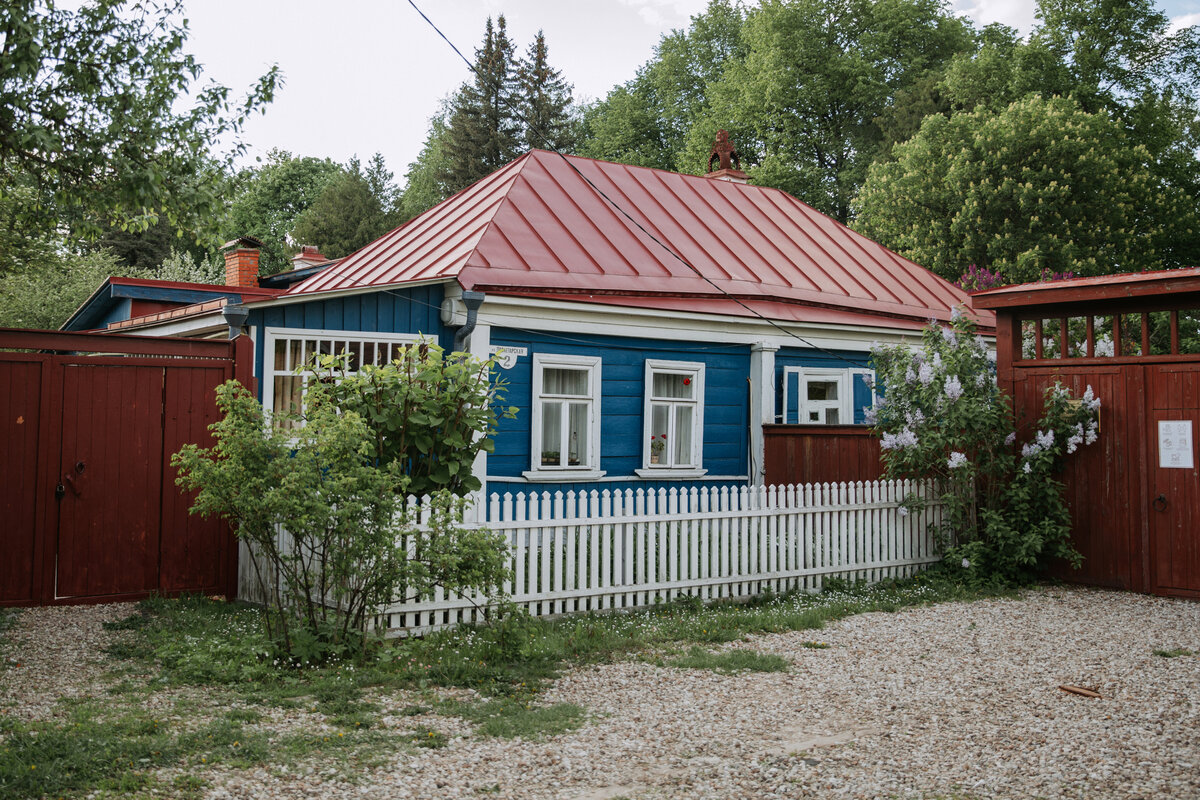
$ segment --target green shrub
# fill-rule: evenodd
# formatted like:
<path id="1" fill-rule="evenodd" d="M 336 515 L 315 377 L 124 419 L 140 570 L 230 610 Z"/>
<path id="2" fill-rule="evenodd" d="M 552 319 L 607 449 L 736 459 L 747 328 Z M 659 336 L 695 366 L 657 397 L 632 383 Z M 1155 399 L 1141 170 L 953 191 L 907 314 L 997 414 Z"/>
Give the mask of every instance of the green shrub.
<path id="1" fill-rule="evenodd" d="M 987 347 L 968 318 L 956 312 L 949 327 L 931 325 L 924 331 L 922 348 L 878 347 L 872 351 L 877 373 L 886 393 L 872 414 L 889 478 L 932 479 L 941 487 L 937 501 L 944 505 L 948 563 L 961 564 L 974 582 L 1026 582 L 1045 569 L 1052 558 L 1063 558 L 1077 565 L 1081 558 L 1069 542 L 1070 519 L 1057 476 L 1065 457 L 1098 437 L 1097 413 L 1101 402 L 1089 388 L 1079 401 L 1057 383 L 1046 391 L 1044 414 L 1031 440 L 1019 447 L 1010 402 L 999 390 Z M 906 511 L 921 507 L 928 501 L 913 496 L 906 500 Z"/>

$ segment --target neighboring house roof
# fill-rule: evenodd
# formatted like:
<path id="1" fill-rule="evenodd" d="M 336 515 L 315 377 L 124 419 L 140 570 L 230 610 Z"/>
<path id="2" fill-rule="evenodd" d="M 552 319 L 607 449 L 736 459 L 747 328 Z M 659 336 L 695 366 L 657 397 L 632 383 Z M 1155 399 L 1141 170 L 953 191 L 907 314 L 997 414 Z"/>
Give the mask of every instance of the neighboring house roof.
<path id="1" fill-rule="evenodd" d="M 283 293 L 280 289 L 236 287 L 222 285 L 119 277 L 109 277 L 95 290 L 59 329 L 72 331 L 91 330 L 113 322 L 111 316 L 121 302 L 127 300 L 138 301 L 159 306 L 162 311 L 206 303 L 219 299 L 236 303 L 253 302 L 278 296 Z"/>
<path id="2" fill-rule="evenodd" d="M 860 235 L 781 190 L 534 150 L 288 291 L 289 296 L 390 286 L 453 278 L 466 289 L 624 304 L 619 298 L 639 297 L 638 305 L 657 304 L 668 298 L 690 298 L 689 310 L 748 315 L 731 297 L 757 307 L 764 302 L 837 310 L 836 321 L 851 322 L 878 315 L 910 321 L 948 318 L 950 308 L 970 303 L 967 294 L 931 272 Z M 588 184 L 589 180 L 654 236 L 647 235 Z M 990 312 L 975 312 L 985 327 L 995 325 Z M 694 269 L 677 260 L 655 238 L 686 260 Z"/>

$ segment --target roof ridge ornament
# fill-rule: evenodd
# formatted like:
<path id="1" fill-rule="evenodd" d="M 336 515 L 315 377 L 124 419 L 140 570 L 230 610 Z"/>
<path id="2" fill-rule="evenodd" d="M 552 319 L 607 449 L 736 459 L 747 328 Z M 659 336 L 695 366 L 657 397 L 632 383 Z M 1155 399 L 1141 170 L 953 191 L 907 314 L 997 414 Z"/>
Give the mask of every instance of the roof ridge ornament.
<path id="1" fill-rule="evenodd" d="M 705 177 L 739 183 L 747 183 L 747 176 L 741 169 L 740 158 L 736 148 L 730 140 L 728 131 L 722 129 L 717 132 L 716 137 L 712 146 L 708 163 L 708 172 Z M 713 171 L 713 162 L 717 161 L 718 169 Z"/>

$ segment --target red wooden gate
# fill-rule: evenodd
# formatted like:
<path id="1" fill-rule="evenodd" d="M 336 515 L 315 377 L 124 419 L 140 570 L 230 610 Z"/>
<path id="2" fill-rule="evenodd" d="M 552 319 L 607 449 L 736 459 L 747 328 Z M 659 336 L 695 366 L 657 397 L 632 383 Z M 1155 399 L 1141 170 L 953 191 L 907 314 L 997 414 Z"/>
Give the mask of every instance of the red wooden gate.
<path id="1" fill-rule="evenodd" d="M 765 483 L 772 484 L 871 481 L 881 479 L 883 471 L 879 441 L 870 427 L 846 425 L 789 425 L 764 425 Z"/>
<path id="2" fill-rule="evenodd" d="M 190 591 L 233 594 L 236 577 L 236 545 L 226 524 L 189 515 L 190 499 L 177 490 L 169 460 L 185 443 L 211 441 L 206 427 L 217 419 L 214 388 L 230 377 L 249 383 L 250 341 L 245 337 L 234 342 L 0 330 L 0 541 L 5 557 L 0 560 L 0 603 L 9 605 L 126 599 L 157 593 Z"/>
<path id="3" fill-rule="evenodd" d="M 1090 584 L 1179 596 L 1200 597 L 1200 339 L 1194 332 L 1200 317 L 1200 268 L 1010 287 L 973 296 L 975 306 L 997 311 L 998 376 L 1002 387 L 1011 392 L 1016 412 L 1027 426 L 1041 417 L 1044 390 L 1058 380 L 1079 395 L 1090 384 L 1102 401 L 1099 442 L 1070 457 L 1063 478 L 1072 515 L 1073 543 L 1085 558 L 1080 570 L 1059 569 L 1060 577 Z"/>

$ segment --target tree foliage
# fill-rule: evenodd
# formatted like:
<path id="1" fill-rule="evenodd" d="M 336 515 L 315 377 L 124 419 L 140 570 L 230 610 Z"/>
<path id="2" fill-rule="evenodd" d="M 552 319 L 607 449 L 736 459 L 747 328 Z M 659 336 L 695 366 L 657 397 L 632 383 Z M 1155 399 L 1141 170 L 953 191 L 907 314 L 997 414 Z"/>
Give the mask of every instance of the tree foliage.
<path id="1" fill-rule="evenodd" d="M 290 257 L 294 247 L 290 237 L 297 218 L 313 204 L 328 185 L 342 173 L 342 167 L 328 158 L 294 157 L 287 151 L 273 149 L 268 154 L 266 163 L 260 167 L 244 171 L 237 179 L 237 187 L 222 230 L 223 239 L 230 240 L 243 236 L 251 236 L 263 242 L 260 254 L 259 270 L 262 275 L 274 274 L 291 268 Z"/>
<path id="2" fill-rule="evenodd" d="M 152 272 L 123 265 L 108 251 L 94 251 L 79 255 L 47 249 L 38 260 L 37 267 L 10 271 L 0 275 L 0 327 L 43 329 L 58 329 L 109 276 L 141 278 L 155 277 Z"/>
<path id="3" fill-rule="evenodd" d="M 382 156 L 376 153 L 364 170 L 357 158 L 352 158 L 343 173 L 331 179 L 311 205 L 296 218 L 290 238 L 298 245 L 317 245 L 323 255 L 333 258 L 344 257 L 388 232 L 396 224 L 398 195 Z"/>
<path id="4" fill-rule="evenodd" d="M 73 10 L 42 0 L 13 0 L 0 5 L 0 160 L 0 194 L 8 195 L 15 189 L 28 189 L 31 195 L 17 207 L 12 224 L 29 235 L 62 228 L 77 237 L 94 238 L 106 228 L 144 230 L 163 217 L 176 232 L 212 234 L 223 209 L 218 164 L 210 157 L 223 140 L 238 133 L 247 117 L 271 100 L 278 81 L 277 69 L 271 68 L 244 100 L 235 100 L 228 88 L 215 84 L 197 85 L 202 67 L 183 50 L 188 34 L 186 20 L 180 19 L 181 3 L 146 4 L 112 0 L 91 0 Z M 184 96 L 192 99 L 191 108 L 180 109 Z"/>
<path id="5" fill-rule="evenodd" d="M 517 73 L 520 89 L 519 122 L 521 126 L 521 140 L 526 149 L 538 148 L 568 151 L 573 149 L 577 133 L 576 126 L 571 114 L 572 102 L 572 87 L 562 76 L 560 71 L 551 67 L 548 58 L 548 50 L 543 31 L 539 30 L 524 59 L 518 64 Z"/>
<path id="6" fill-rule="evenodd" d="M 1195 200 L 1157 175 L 1145 146 L 1132 143 L 1128 134 L 1107 113 L 1087 113 L 1073 99 L 1030 96 L 996 113 L 986 109 L 927 118 L 917 136 L 895 148 L 895 161 L 875 165 L 858 199 L 858 229 L 952 281 L 970 264 L 989 269 L 1013 282 L 1034 281 L 1045 270 L 1084 276 L 1188 264 L 1177 244 L 1200 232 Z"/>
<path id="7" fill-rule="evenodd" d="M 605 99 L 592 105 L 584 112 L 584 134 L 577 152 L 590 157 L 693 174 L 706 172 L 707 150 L 701 155 L 688 151 L 687 138 L 693 127 L 708 114 L 710 86 L 719 81 L 730 67 L 746 57 L 741 35 L 745 15 L 740 5 L 728 0 L 711 0 L 703 13 L 693 17 L 687 30 L 677 30 L 665 36 L 655 48 L 654 56 L 643 66 L 633 80 L 614 88 Z"/>
<path id="8" fill-rule="evenodd" d="M 739 39 L 746 57 L 732 60 L 717 81 L 708 86 L 711 109 L 697 120 L 688 133 L 689 161 L 705 161 L 716 129 L 729 129 L 755 182 L 784 189 L 845 223 L 850 217 L 852 202 L 872 162 L 886 155 L 893 138 L 907 138 L 894 114 L 887 138 L 879 122 L 899 99 L 907 102 L 957 54 L 974 48 L 973 34 L 967 23 L 946 13 L 937 0 L 793 0 L 767 0 L 748 14 Z"/>
<path id="9" fill-rule="evenodd" d="M 513 44 L 508 37 L 505 17 L 500 15 L 493 26 L 492 18 L 487 19 L 484 42 L 476 52 L 473 80 L 463 85 L 451 101 L 451 111 L 444 141 L 446 168 L 439 177 L 451 194 L 479 180 L 515 158 L 521 150 L 521 126 L 515 113 L 520 107 L 520 94 Z"/>
<path id="10" fill-rule="evenodd" d="M 1078 401 L 1056 384 L 1047 391 L 1043 418 L 1019 453 L 1010 402 L 997 386 L 988 348 L 968 319 L 958 314 L 949 327 L 927 326 L 920 350 L 899 346 L 877 347 L 871 352 L 878 378 L 887 393 L 870 415 L 881 440 L 887 477 L 935 481 L 938 501 L 943 506 L 950 564 L 960 565 L 978 581 L 1024 582 L 1034 577 L 1055 559 L 1080 560 L 1069 541 L 1070 518 L 1057 477 L 1066 456 L 1097 440 L 1099 400 L 1089 389 Z M 907 497 L 906 507 L 915 510 L 926 504 L 931 498 Z"/>

